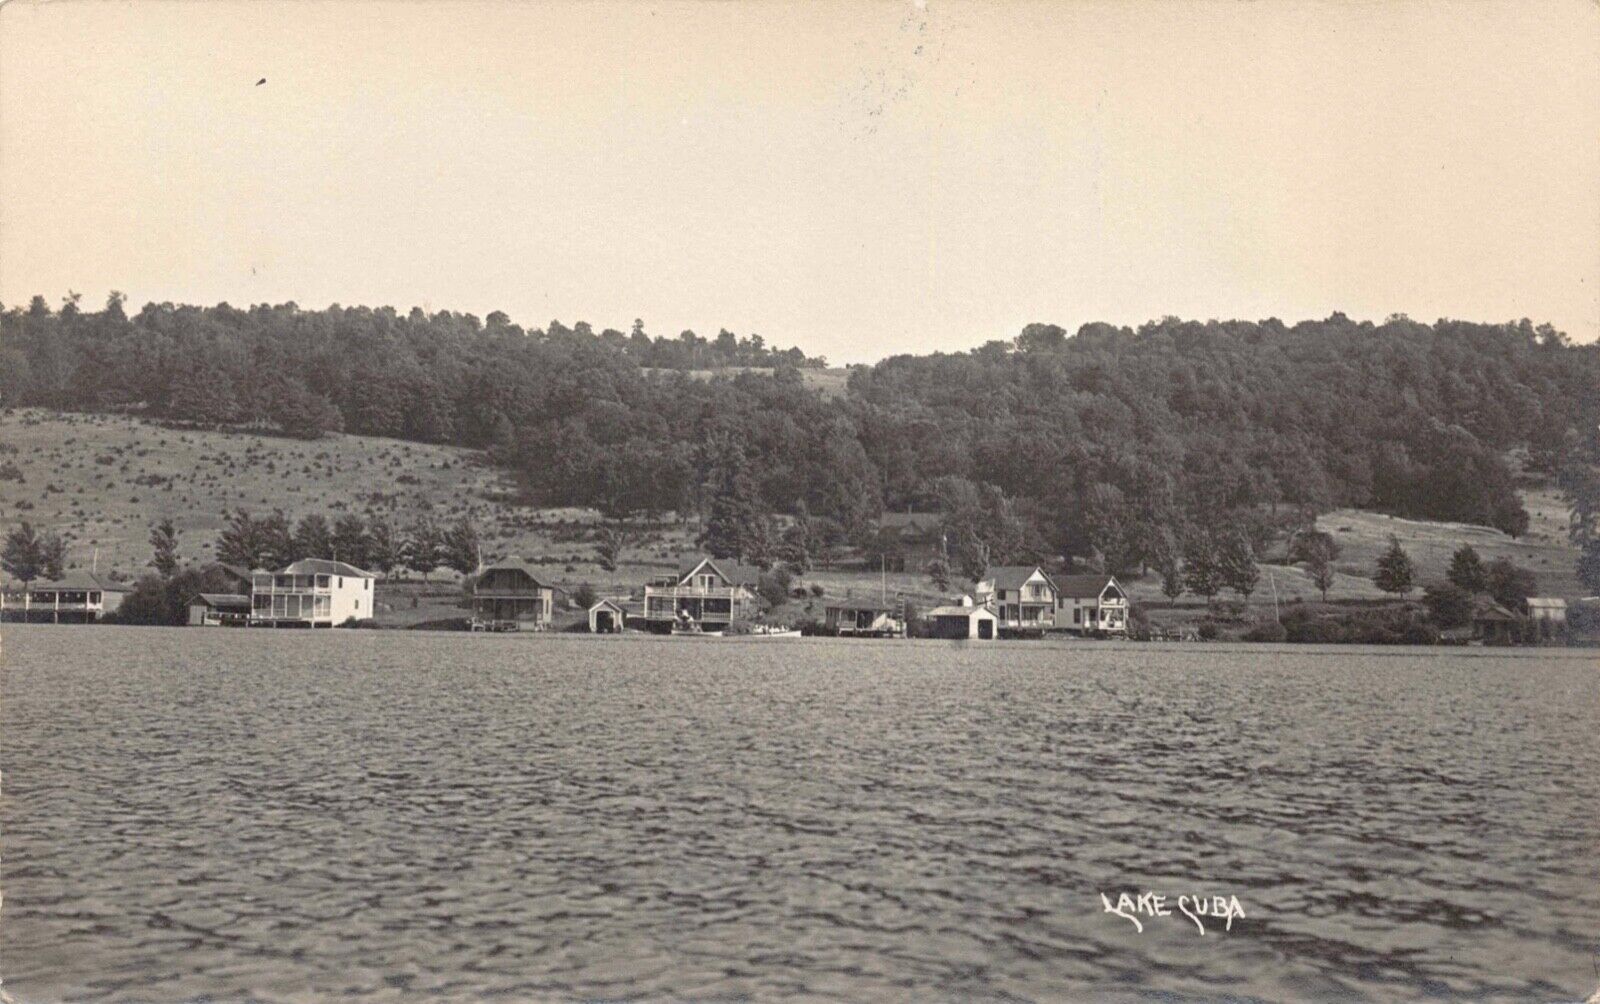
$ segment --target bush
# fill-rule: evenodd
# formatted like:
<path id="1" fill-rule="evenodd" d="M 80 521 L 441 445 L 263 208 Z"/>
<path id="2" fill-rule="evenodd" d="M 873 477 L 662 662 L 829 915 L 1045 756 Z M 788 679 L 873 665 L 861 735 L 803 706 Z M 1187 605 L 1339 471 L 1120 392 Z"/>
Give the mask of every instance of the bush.
<path id="1" fill-rule="evenodd" d="M 792 577 L 788 570 L 780 566 L 761 574 L 758 581 L 757 592 L 768 610 L 784 604 L 789 597 L 792 581 Z"/>
<path id="2" fill-rule="evenodd" d="M 597 602 L 598 598 L 595 590 L 591 583 L 584 581 L 578 584 L 571 593 L 571 599 L 573 604 L 580 609 L 587 610 Z"/>
<path id="3" fill-rule="evenodd" d="M 1204 641 L 1213 641 L 1220 635 L 1219 626 L 1215 623 L 1208 620 L 1200 624 L 1198 628 L 1198 637 Z"/>
<path id="4" fill-rule="evenodd" d="M 1242 635 L 1244 641 L 1251 642 L 1273 643 L 1284 642 L 1287 638 L 1287 630 L 1281 622 L 1275 620 L 1259 624 Z"/>

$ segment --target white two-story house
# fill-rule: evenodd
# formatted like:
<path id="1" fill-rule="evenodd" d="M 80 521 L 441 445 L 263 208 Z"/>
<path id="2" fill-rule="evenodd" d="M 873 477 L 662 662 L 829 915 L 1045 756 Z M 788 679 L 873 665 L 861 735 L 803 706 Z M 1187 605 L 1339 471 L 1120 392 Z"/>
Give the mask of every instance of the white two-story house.
<path id="1" fill-rule="evenodd" d="M 1073 575 L 1059 575 L 1054 578 L 1058 588 L 1056 623 L 1057 628 L 1084 634 L 1126 635 L 1128 628 L 1128 596 L 1113 575 L 1093 573 Z"/>
<path id="2" fill-rule="evenodd" d="M 727 559 L 695 558 L 681 563 L 677 574 L 657 579 L 645 587 L 645 625 L 648 630 L 661 633 L 670 632 L 674 626 L 685 627 L 693 626 L 705 631 L 722 630 L 735 621 L 750 620 L 757 612 L 756 586 L 761 572 L 758 568 Z"/>
<path id="3" fill-rule="evenodd" d="M 294 562 L 276 573 L 252 573 L 250 626 L 315 627 L 334 627 L 350 622 L 370 619 L 374 613 L 374 575 L 343 562 L 311 558 Z"/>
<path id="4" fill-rule="evenodd" d="M 978 603 L 989 607 L 996 614 L 998 630 L 1005 634 L 1040 634 L 1055 627 L 1058 607 L 1058 589 L 1051 576 L 1038 565 L 1028 566 L 999 566 L 990 569 L 985 579 L 978 583 L 975 596 Z"/>

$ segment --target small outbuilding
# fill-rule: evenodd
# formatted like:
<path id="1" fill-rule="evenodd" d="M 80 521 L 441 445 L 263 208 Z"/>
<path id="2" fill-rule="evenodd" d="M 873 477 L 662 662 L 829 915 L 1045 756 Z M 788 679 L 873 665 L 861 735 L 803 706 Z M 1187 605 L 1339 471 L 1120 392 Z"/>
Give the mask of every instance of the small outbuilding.
<path id="1" fill-rule="evenodd" d="M 589 632 L 597 634 L 618 633 L 625 629 L 628 615 L 626 609 L 621 601 L 607 598 L 600 600 L 588 609 Z"/>
<path id="2" fill-rule="evenodd" d="M 985 606 L 977 605 L 968 597 L 963 597 L 961 604 L 938 607 L 930 611 L 927 616 L 932 637 L 946 639 L 961 639 L 994 640 L 998 635 L 998 619 L 993 611 Z"/>
<path id="3" fill-rule="evenodd" d="M 1567 620 L 1567 604 L 1564 598 L 1548 597 L 1529 597 L 1526 602 L 1529 617 L 1537 622 L 1547 622 L 1553 625 L 1564 625 Z"/>
<path id="4" fill-rule="evenodd" d="M 190 601 L 188 609 L 188 625 L 193 626 L 248 626 L 251 612 L 251 598 L 241 594 L 200 593 Z"/>

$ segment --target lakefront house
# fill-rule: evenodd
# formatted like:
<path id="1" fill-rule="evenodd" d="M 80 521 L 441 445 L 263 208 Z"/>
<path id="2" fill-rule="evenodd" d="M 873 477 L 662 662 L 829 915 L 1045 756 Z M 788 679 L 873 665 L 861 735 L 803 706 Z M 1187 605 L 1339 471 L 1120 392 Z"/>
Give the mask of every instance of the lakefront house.
<path id="1" fill-rule="evenodd" d="M 483 568 L 472 583 L 472 613 L 469 626 L 476 631 L 537 631 L 549 628 L 553 614 L 554 588 L 541 582 L 531 567 L 519 560 L 511 559 Z"/>
<path id="2" fill-rule="evenodd" d="M 645 587 L 645 627 L 652 632 L 669 633 L 675 625 L 686 627 L 693 626 L 706 631 L 724 629 L 733 622 L 751 619 L 757 612 L 756 588 L 760 573 L 759 568 L 729 559 L 693 558 L 680 562 L 677 574 L 659 577 Z"/>
<path id="3" fill-rule="evenodd" d="M 131 588 L 90 572 L 69 573 L 60 580 L 37 580 L 28 584 L 8 583 L 0 587 L 0 620 L 51 623 L 92 623 L 117 610 Z"/>
<path id="4" fill-rule="evenodd" d="M 824 627 L 827 633 L 845 637 L 873 637 L 882 638 L 905 637 L 904 604 L 892 604 L 870 600 L 846 600 L 826 606 Z"/>
<path id="5" fill-rule="evenodd" d="M 374 611 L 374 575 L 347 563 L 327 559 L 307 558 L 295 562 L 276 572 L 252 573 L 249 625 L 269 627 L 331 627 L 372 618 Z"/>
<path id="6" fill-rule="evenodd" d="M 1058 604 L 1058 589 L 1052 578 L 1038 565 L 1026 566 L 999 566 L 990 569 L 985 578 L 978 583 L 975 595 L 976 601 L 994 611 L 998 628 L 1004 635 L 1041 634 L 1055 627 Z"/>
<path id="7" fill-rule="evenodd" d="M 1129 596 L 1114 576 L 1102 573 L 1054 576 L 1057 594 L 1056 628 L 1082 634 L 1127 635 Z"/>

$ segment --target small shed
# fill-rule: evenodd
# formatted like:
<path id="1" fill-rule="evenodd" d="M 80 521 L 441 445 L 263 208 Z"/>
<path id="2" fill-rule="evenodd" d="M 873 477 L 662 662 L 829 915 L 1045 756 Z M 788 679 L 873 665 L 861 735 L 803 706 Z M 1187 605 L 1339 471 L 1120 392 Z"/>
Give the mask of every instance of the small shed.
<path id="1" fill-rule="evenodd" d="M 251 611 L 250 597 L 240 594 L 201 593 L 191 599 L 188 610 L 188 625 L 193 626 L 247 626 Z"/>
<path id="2" fill-rule="evenodd" d="M 599 634 L 621 632 L 626 626 L 628 614 L 622 602 L 618 600 L 606 598 L 600 600 L 588 609 L 589 632 Z"/>
<path id="3" fill-rule="evenodd" d="M 1565 624 L 1567 619 L 1567 605 L 1565 599 L 1553 597 L 1529 597 L 1526 602 L 1529 616 L 1534 620 L 1548 622 L 1554 625 Z"/>
<path id="4" fill-rule="evenodd" d="M 974 604 L 971 599 L 964 597 L 960 604 L 939 607 L 929 611 L 927 618 L 934 638 L 993 640 L 998 636 L 998 620 L 994 612 L 987 607 Z"/>

